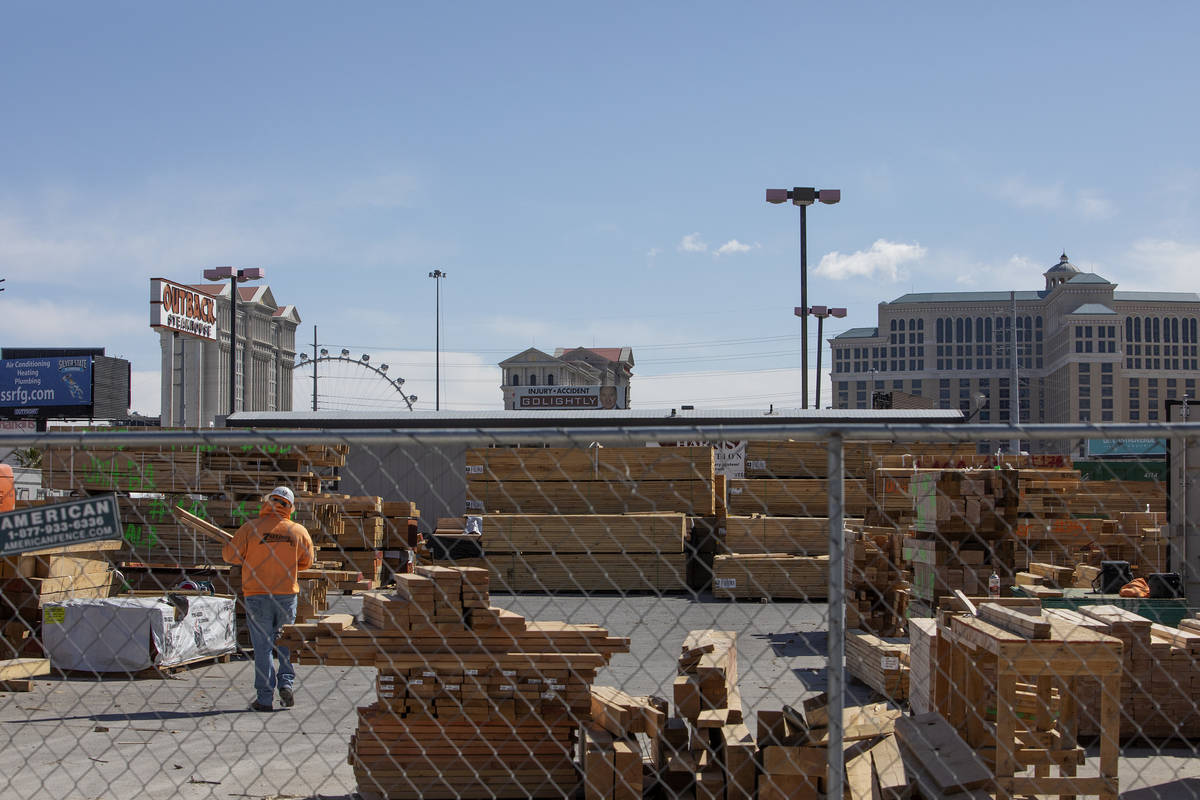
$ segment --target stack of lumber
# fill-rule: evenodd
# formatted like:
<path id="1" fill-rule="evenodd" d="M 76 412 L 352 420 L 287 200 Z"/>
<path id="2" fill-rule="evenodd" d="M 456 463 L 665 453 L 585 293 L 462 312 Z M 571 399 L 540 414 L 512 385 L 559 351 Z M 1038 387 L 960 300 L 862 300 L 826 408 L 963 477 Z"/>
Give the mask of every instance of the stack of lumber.
<path id="1" fill-rule="evenodd" d="M 104 598 L 109 596 L 113 575 L 107 554 L 121 547 L 120 541 L 88 542 L 0 558 L 0 620 L 20 620 L 36 622 L 40 617 L 40 610 L 45 603 L 82 598 Z"/>
<path id="2" fill-rule="evenodd" d="M 344 446 L 216 448 L 207 446 L 188 445 L 177 447 L 119 448 L 48 447 L 42 454 L 43 487 L 90 493 L 111 491 L 216 494 L 225 494 L 231 497 L 260 496 L 279 484 L 291 485 L 296 492 L 321 492 L 323 469 L 344 465 L 346 450 Z"/>
<path id="3" fill-rule="evenodd" d="M 1062 597 L 1064 588 L 1071 586 L 1074 582 L 1075 568 L 1070 566 L 1059 566 L 1052 564 L 1033 562 L 1028 564 L 1027 570 L 1018 571 L 1015 576 L 1016 584 L 1028 595 L 1042 599 Z"/>
<path id="4" fill-rule="evenodd" d="M 858 628 L 885 636 L 896 635 L 903 626 L 909 593 L 909 588 L 903 568 L 903 552 L 904 536 L 901 531 L 888 527 L 862 526 L 854 523 L 846 534 L 845 584 L 846 588 L 846 620 L 848 628 Z"/>
<path id="5" fill-rule="evenodd" d="M 714 597 L 726 599 L 784 599 L 809 600 L 826 598 L 828 591 L 829 556 L 802 556 L 782 554 L 751 554 L 747 555 L 719 555 L 714 557 L 712 593 Z"/>
<path id="6" fill-rule="evenodd" d="M 974 444 L 951 445 L 940 443 L 861 441 L 845 441 L 843 448 L 844 471 L 847 477 L 861 479 L 870 478 L 875 468 L 883 462 L 890 462 L 899 467 L 912 467 L 914 459 L 929 458 L 953 462 L 937 466 L 958 466 L 959 459 L 975 454 Z M 749 441 L 746 446 L 746 476 L 767 478 L 782 477 L 809 478 L 828 478 L 828 449 L 822 442 Z"/>
<path id="7" fill-rule="evenodd" d="M 552 514 L 621 514 L 637 512 L 678 512 L 700 516 L 715 515 L 714 458 L 711 447 L 594 448 L 497 448 L 475 449 L 467 451 L 467 513 Z"/>
<path id="8" fill-rule="evenodd" d="M 808 518 L 754 515 L 750 516 L 729 516 L 725 519 L 724 534 L 717 552 L 724 554 L 764 554 L 781 553 L 810 556 L 826 555 L 829 551 L 829 519 L 823 516 Z"/>
<path id="9" fill-rule="evenodd" d="M 689 535 L 688 516 L 678 513 L 644 513 L 636 514 L 584 515 L 485 514 L 482 518 L 482 543 L 486 556 L 481 564 L 491 570 L 493 583 L 509 591 L 642 591 L 669 592 L 686 590 L 687 564 L 686 545 Z"/>
<path id="10" fill-rule="evenodd" d="M 583 761 L 584 797 L 588 800 L 641 800 L 646 786 L 644 765 L 657 773 L 665 763 L 662 735 L 667 719 L 667 700 L 651 696 L 633 696 L 613 687 L 593 686 L 591 692 L 591 722 L 583 726 L 584 734 Z M 643 747 L 641 738 L 647 739 L 648 745 Z"/>
<path id="11" fill-rule="evenodd" d="M 725 534 L 713 562 L 713 596 L 733 598 L 806 599 L 825 596 L 828 582 L 828 519 L 823 517 L 806 518 L 753 515 L 728 517 L 725 522 Z"/>
<path id="12" fill-rule="evenodd" d="M 780 711 L 763 709 L 757 712 L 757 739 L 761 771 L 757 779 L 757 799 L 762 800 L 814 800 L 825 795 L 828 754 L 828 721 L 827 698 L 822 694 L 807 699 L 797 707 L 786 706 Z M 900 711 L 887 708 L 885 704 L 847 707 L 843 709 L 843 737 L 846 748 L 845 765 L 845 785 L 848 797 L 864 800 L 874 797 L 896 798 L 906 796 L 910 781 L 894 735 L 901 717 Z"/>
<path id="13" fill-rule="evenodd" d="M 575 793 L 579 780 L 574 756 L 580 722 L 591 718 L 591 683 L 614 652 L 628 652 L 629 640 L 616 638 L 598 626 L 534 622 L 489 604 L 487 570 L 418 565 L 415 573 L 398 575 L 397 592 L 364 594 L 363 622 L 355 627 L 350 615 L 333 615 L 313 624 L 286 626 L 281 641 L 299 662 L 377 667 L 377 701 L 358 710 L 358 725 L 351 739 L 349 759 L 362 797 L 394 798 L 503 796 L 560 797 Z"/>
<path id="14" fill-rule="evenodd" d="M 864 631 L 851 629 L 846 631 L 845 648 L 845 660 L 847 672 L 894 703 L 907 700 L 909 689 L 909 642 L 905 640 L 885 639 Z"/>
<path id="15" fill-rule="evenodd" d="M 939 668 L 939 658 L 937 650 L 938 633 L 936 620 L 930 618 L 915 618 L 909 620 L 907 627 L 910 639 L 909 646 L 909 704 L 913 713 L 917 715 L 939 708 L 938 699 L 935 694 L 936 678 L 934 671 Z"/>
<path id="16" fill-rule="evenodd" d="M 1 658 L 0 663 L 0 691 L 17 692 L 27 692 L 32 690 L 34 677 L 50 674 L 50 661 L 46 658 Z"/>
<path id="17" fill-rule="evenodd" d="M 969 595 L 987 595 L 987 580 L 993 571 L 999 575 L 1003 586 L 1011 582 L 1015 567 L 1015 538 L 1012 533 L 1017 523 L 1018 493 L 1018 470 L 1006 469 L 979 470 L 918 470 L 912 474 L 909 487 L 914 506 L 913 537 L 904 541 L 904 558 L 912 564 L 912 594 L 914 599 L 934 609 L 940 597 L 958 589 Z"/>
<path id="18" fill-rule="evenodd" d="M 748 478 L 727 480 L 727 514 L 747 516 L 757 514 L 777 516 L 826 517 L 829 512 L 828 480 L 823 478 Z M 862 517 L 872 504 L 867 480 L 847 479 L 844 483 L 844 514 L 851 517 Z"/>
<path id="19" fill-rule="evenodd" d="M 755 785 L 755 746 L 749 730 L 745 725 L 737 682 L 738 674 L 736 632 L 705 629 L 690 631 L 682 644 L 673 688 L 675 716 L 667 720 L 659 736 L 657 765 L 658 778 L 670 796 L 682 796 L 693 792 L 697 798 L 752 798 Z"/>

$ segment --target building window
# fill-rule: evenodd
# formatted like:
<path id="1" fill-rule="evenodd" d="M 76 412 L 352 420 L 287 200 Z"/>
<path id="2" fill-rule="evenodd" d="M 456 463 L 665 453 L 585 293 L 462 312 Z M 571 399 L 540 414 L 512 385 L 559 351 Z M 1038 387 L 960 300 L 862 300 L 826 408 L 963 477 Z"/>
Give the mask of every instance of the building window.
<path id="1" fill-rule="evenodd" d="M 548 374 L 546 378 L 546 385 L 551 386 L 555 385 L 555 378 L 553 374 Z"/>
<path id="2" fill-rule="evenodd" d="M 537 375 L 530 375 L 528 381 L 528 385 L 532 387 L 537 385 Z"/>
<path id="3" fill-rule="evenodd" d="M 517 386 L 521 385 L 520 382 L 520 377 L 517 373 L 512 375 L 511 384 L 513 386 Z"/>

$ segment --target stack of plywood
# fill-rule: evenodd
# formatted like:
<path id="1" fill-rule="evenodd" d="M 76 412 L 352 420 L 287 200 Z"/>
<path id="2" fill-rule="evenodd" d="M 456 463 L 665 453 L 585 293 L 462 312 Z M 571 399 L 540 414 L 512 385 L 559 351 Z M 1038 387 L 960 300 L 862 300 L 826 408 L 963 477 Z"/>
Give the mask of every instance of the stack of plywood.
<path id="1" fill-rule="evenodd" d="M 482 564 L 490 568 L 494 584 L 509 591 L 642 591 L 669 592 L 686 590 L 687 565 L 686 544 L 689 534 L 688 516 L 676 512 L 612 515 L 581 515 L 488 514 L 483 517 L 481 542 L 486 554 Z"/>
<path id="2" fill-rule="evenodd" d="M 489 604 L 487 571 L 473 568 L 418 567 L 416 573 L 399 575 L 395 594 L 372 593 L 364 596 L 363 624 L 354 627 L 350 615 L 337 615 L 315 624 L 287 626 L 281 639 L 299 662 L 377 667 L 377 702 L 359 710 L 357 726 L 351 740 L 349 757 L 362 797 L 393 798 L 501 796 L 559 797 L 572 795 L 579 785 L 575 753 L 579 723 L 591 717 L 591 682 L 614 652 L 628 652 L 629 643 L 596 626 L 533 622 Z"/>
<path id="3" fill-rule="evenodd" d="M 620 514 L 640 512 L 676 512 L 700 516 L 715 515 L 714 458 L 711 447 L 676 447 L 594 448 L 488 448 L 467 451 L 467 512 L 521 514 Z"/>

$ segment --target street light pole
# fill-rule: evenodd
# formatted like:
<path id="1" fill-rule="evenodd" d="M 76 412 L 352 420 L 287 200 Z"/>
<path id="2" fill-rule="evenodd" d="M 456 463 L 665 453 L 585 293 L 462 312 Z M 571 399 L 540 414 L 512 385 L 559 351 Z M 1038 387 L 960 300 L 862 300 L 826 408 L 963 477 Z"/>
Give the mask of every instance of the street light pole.
<path id="1" fill-rule="evenodd" d="M 221 280 L 228 278 L 230 282 L 230 361 L 229 384 L 229 416 L 236 412 L 237 362 L 237 320 L 238 294 L 237 283 L 265 279 L 265 271 L 261 268 L 235 268 L 231 266 L 223 266 L 204 270 L 204 277 L 208 280 Z"/>
<path id="2" fill-rule="evenodd" d="M 824 189 L 820 190 L 810 187 L 796 187 L 790 190 L 780 189 L 766 189 L 766 202 L 780 204 L 790 200 L 801 209 L 800 226 L 801 303 L 803 308 L 807 309 L 807 254 L 806 207 L 817 201 L 827 204 L 834 204 L 840 201 L 840 189 Z M 801 351 L 802 375 L 802 401 L 804 409 L 808 409 L 808 385 L 807 314 L 802 314 L 801 319 L 802 346 Z"/>
<path id="3" fill-rule="evenodd" d="M 435 410 L 440 410 L 440 284 L 447 274 L 439 269 L 435 269 L 427 275 L 435 280 L 435 388 Z"/>
<path id="4" fill-rule="evenodd" d="M 818 319 L 817 337 L 818 341 L 816 370 L 817 376 L 815 398 L 816 408 L 821 409 L 821 365 L 823 346 L 823 320 L 828 317 L 843 318 L 847 315 L 847 308 L 830 308 L 826 306 L 814 306 L 808 309 L 806 314 L 804 308 L 794 308 L 794 314 L 804 319 L 810 314 Z"/>

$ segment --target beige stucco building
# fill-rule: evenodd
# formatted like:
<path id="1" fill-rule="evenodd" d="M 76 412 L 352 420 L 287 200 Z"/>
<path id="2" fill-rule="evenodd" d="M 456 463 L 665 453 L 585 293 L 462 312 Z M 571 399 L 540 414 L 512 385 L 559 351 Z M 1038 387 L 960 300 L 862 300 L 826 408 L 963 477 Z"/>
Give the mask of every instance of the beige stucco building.
<path id="1" fill-rule="evenodd" d="M 1064 255 L 1044 273 L 1045 283 L 1041 290 L 913 293 L 879 305 L 878 328 L 853 328 L 830 340 L 834 407 L 839 408 L 871 408 L 872 392 L 897 390 L 935 399 L 939 408 L 959 408 L 979 422 L 1010 422 L 1014 372 L 1012 358 L 1016 354 L 1016 393 L 1020 423 L 1165 421 L 1165 401 L 1195 396 L 1199 374 L 1197 322 L 1200 317 L 1200 295 L 1188 292 L 1117 291 L 1117 285 L 1097 274 L 1081 272 Z"/>
<path id="2" fill-rule="evenodd" d="M 208 427 L 217 417 L 229 414 L 230 327 L 230 285 L 226 282 L 194 285 L 185 288 L 214 299 L 216 337 L 214 341 L 158 327 L 161 352 L 161 426 Z M 237 357 L 237 410 L 242 411 L 291 411 L 293 396 L 293 369 L 296 357 L 295 337 L 300 318 L 294 306 L 277 304 L 269 285 L 238 286 Z"/>
<path id="3" fill-rule="evenodd" d="M 499 363 L 502 370 L 502 390 L 505 409 L 530 409 L 565 410 L 630 408 L 630 385 L 634 360 L 631 347 L 595 348 L 556 348 L 553 356 L 532 347 Z"/>

